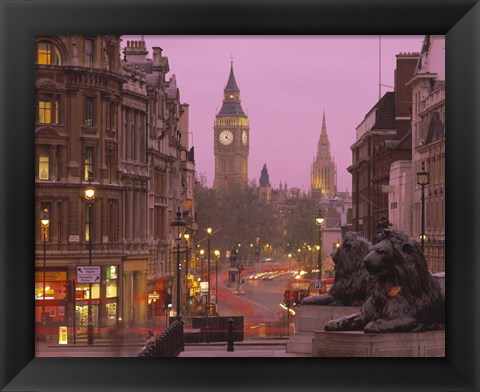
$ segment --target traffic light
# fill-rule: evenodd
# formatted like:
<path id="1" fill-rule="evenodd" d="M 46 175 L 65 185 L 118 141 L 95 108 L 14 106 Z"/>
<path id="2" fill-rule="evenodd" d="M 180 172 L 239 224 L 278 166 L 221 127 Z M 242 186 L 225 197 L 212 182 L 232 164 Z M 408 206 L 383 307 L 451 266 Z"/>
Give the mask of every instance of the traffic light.
<path id="1" fill-rule="evenodd" d="M 63 283 L 64 290 L 65 291 L 63 291 L 65 295 L 64 298 L 67 302 L 72 302 L 75 297 L 75 286 L 73 281 L 72 280 L 67 280 L 64 285 Z"/>
<path id="2" fill-rule="evenodd" d="M 163 293 L 163 304 L 162 306 L 164 311 L 166 311 L 171 303 L 172 303 L 172 299 L 171 294 L 165 291 Z"/>
<path id="3" fill-rule="evenodd" d="M 298 294 L 298 292 L 297 291 L 293 291 L 292 294 L 292 300 L 293 306 L 296 306 L 299 301 Z"/>
<path id="4" fill-rule="evenodd" d="M 290 307 L 290 292 L 289 290 L 285 290 L 284 295 L 284 297 L 283 302 L 285 306 Z"/>

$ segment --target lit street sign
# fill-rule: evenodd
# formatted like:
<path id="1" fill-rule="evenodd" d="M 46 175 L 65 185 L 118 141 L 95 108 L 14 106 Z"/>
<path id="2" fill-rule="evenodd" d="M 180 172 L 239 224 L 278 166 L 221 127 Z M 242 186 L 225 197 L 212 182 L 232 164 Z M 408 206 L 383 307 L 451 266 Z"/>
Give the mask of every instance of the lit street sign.
<path id="1" fill-rule="evenodd" d="M 208 293 L 208 282 L 200 282 L 200 285 L 201 293 Z"/>
<path id="2" fill-rule="evenodd" d="M 101 271 L 101 267 L 99 266 L 77 266 L 77 283 L 100 283 Z"/>
<path id="3" fill-rule="evenodd" d="M 321 281 L 317 279 L 318 280 L 313 280 L 312 282 L 312 286 L 313 290 L 321 290 L 322 288 L 322 283 Z"/>

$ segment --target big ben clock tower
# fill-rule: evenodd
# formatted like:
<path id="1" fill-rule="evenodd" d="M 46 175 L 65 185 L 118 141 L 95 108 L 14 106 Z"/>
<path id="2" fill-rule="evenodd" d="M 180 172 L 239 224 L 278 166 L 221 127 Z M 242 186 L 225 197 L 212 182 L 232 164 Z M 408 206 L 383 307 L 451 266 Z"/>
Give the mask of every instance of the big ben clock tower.
<path id="1" fill-rule="evenodd" d="M 233 60 L 231 64 L 230 74 L 224 92 L 223 104 L 215 119 L 214 134 L 215 172 L 214 185 L 214 189 L 224 189 L 233 186 L 246 186 L 248 182 L 249 129 L 248 118 L 241 107 L 240 98 L 240 91 L 236 82 L 233 69 Z"/>

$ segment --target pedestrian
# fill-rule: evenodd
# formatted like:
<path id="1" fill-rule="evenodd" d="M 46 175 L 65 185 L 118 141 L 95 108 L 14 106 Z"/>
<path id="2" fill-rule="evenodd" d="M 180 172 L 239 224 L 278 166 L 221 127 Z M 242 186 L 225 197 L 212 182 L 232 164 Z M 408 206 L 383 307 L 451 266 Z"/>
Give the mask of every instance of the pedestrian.
<path id="1" fill-rule="evenodd" d="M 156 343 L 156 339 L 154 333 L 150 330 L 148 330 L 147 333 L 147 339 L 145 345 L 142 350 L 144 350 L 150 347 L 155 347 Z"/>

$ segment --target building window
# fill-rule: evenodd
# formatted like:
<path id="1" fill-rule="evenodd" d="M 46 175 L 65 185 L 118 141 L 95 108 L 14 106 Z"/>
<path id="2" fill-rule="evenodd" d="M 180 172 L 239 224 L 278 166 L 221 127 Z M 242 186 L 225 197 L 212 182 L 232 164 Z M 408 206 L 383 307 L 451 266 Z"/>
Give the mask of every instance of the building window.
<path id="1" fill-rule="evenodd" d="M 58 124 L 60 115 L 60 99 L 58 96 L 51 94 L 40 94 L 38 98 L 37 117 L 37 121 L 41 124 Z"/>
<path id="2" fill-rule="evenodd" d="M 50 178 L 49 161 L 49 146 L 47 145 L 41 145 L 40 147 L 39 145 L 38 167 L 38 176 L 40 180 L 49 180 Z"/>
<path id="3" fill-rule="evenodd" d="M 107 171 L 108 177 L 108 182 L 111 184 L 114 179 L 114 171 L 115 167 L 114 160 L 114 156 L 113 152 L 114 152 L 113 148 L 107 148 L 106 151 L 106 162 L 108 173 Z"/>
<path id="4" fill-rule="evenodd" d="M 93 209 L 93 204 L 91 205 L 87 205 L 85 211 L 86 215 L 85 224 L 85 241 L 88 242 L 90 241 L 90 234 L 91 236 L 93 242 L 93 232 L 94 232 L 92 223 L 92 232 L 90 233 L 90 215 L 89 210 L 92 209 L 92 217 L 94 212 Z"/>
<path id="5" fill-rule="evenodd" d="M 85 105 L 84 124 L 85 126 L 90 127 L 94 126 L 94 98 L 92 97 L 87 96 L 85 100 Z"/>
<path id="6" fill-rule="evenodd" d="M 85 42 L 85 66 L 90 68 L 93 67 L 93 63 L 94 49 L 93 39 L 86 39 Z"/>
<path id="7" fill-rule="evenodd" d="M 117 242 L 118 215 L 118 200 L 114 199 L 109 199 L 108 204 L 108 229 L 107 227 L 108 240 L 111 244 Z"/>
<path id="8" fill-rule="evenodd" d="M 93 162 L 94 148 L 92 147 L 86 147 L 85 152 L 84 172 L 84 180 L 88 181 L 89 177 L 89 174 L 90 170 L 93 174 Z"/>
<path id="9" fill-rule="evenodd" d="M 39 42 L 37 45 L 36 55 L 37 59 L 37 64 L 46 65 L 62 65 L 62 61 L 61 58 L 60 53 L 57 47 L 49 42 Z"/>
<path id="10" fill-rule="evenodd" d="M 116 104 L 112 102 L 107 102 L 106 105 L 106 129 L 112 131 L 116 130 Z"/>

